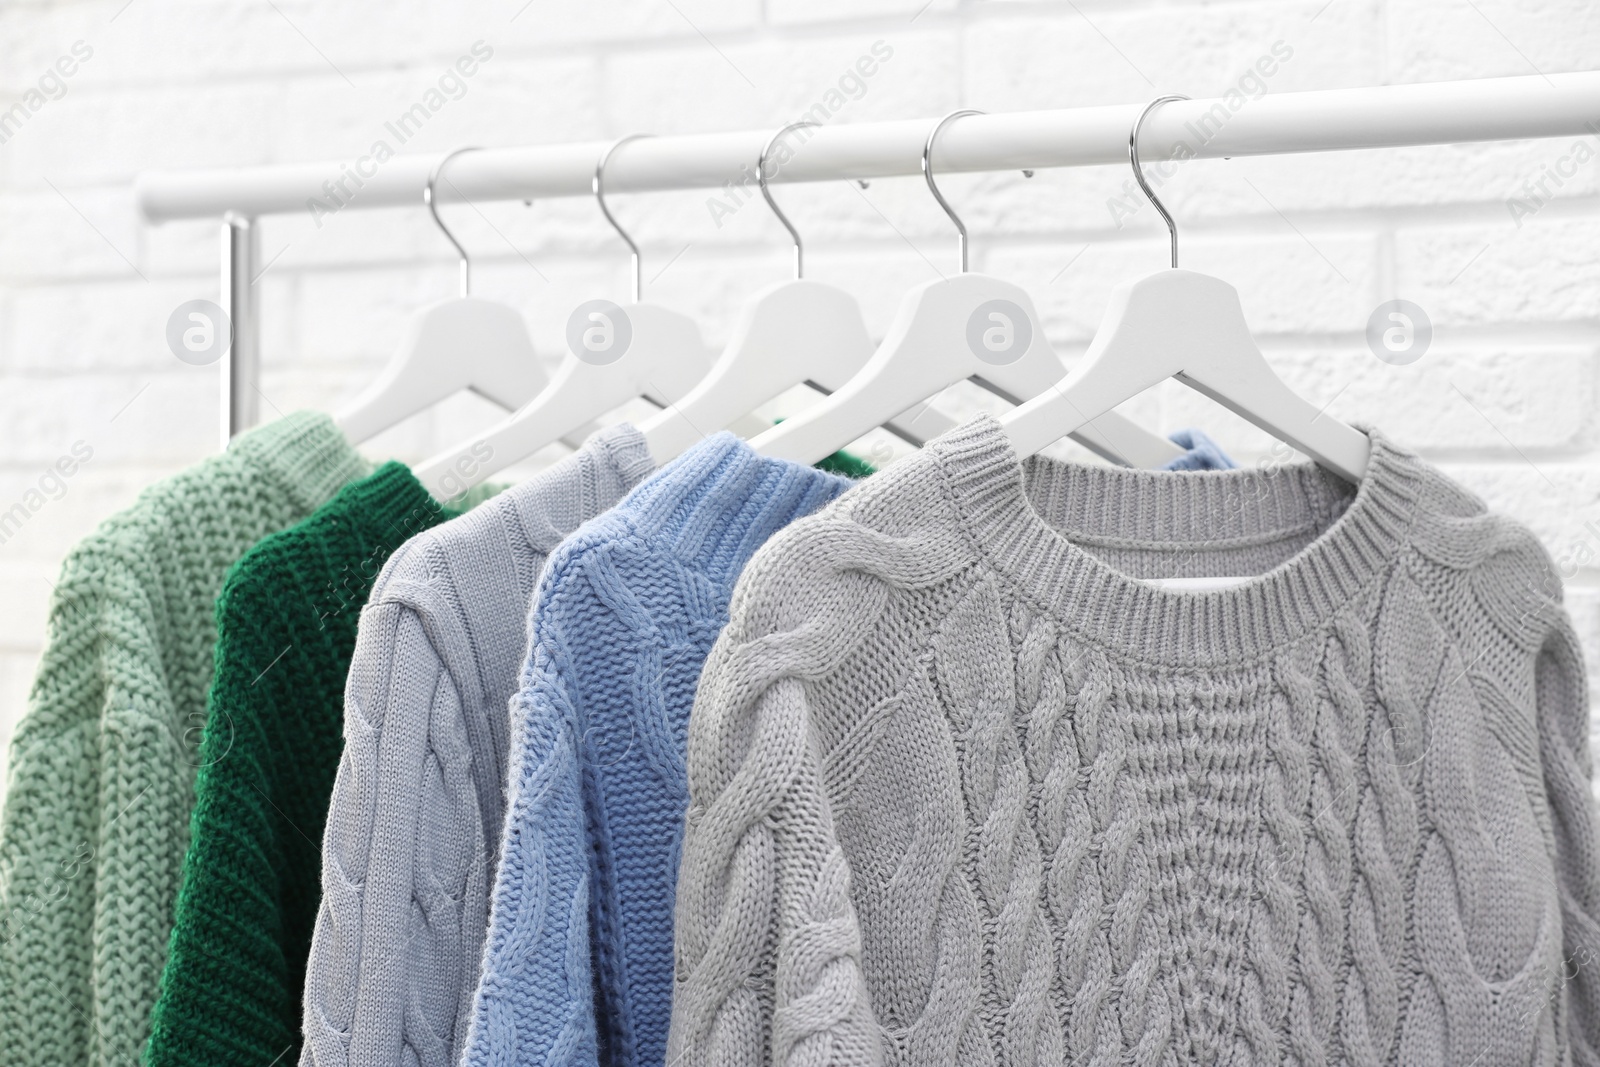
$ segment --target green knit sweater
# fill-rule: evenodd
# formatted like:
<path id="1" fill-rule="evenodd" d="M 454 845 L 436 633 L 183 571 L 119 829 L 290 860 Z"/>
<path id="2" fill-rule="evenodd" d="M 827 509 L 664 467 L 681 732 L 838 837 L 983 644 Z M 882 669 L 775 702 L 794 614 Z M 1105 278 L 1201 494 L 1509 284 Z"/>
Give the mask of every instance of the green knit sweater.
<path id="1" fill-rule="evenodd" d="M 306 521 L 261 541 L 231 569 L 216 607 L 218 637 L 215 674 L 200 754 L 191 831 L 168 957 L 152 1019 L 147 1065 L 294 1064 L 298 1058 L 303 977 L 320 897 L 320 852 L 329 801 L 342 750 L 343 692 L 363 604 L 387 557 L 415 533 L 461 514 L 434 501 L 406 467 L 392 462 L 345 488 Z M 462 507 L 490 493 L 480 489 Z"/>
<path id="2" fill-rule="evenodd" d="M 226 451 L 145 490 L 130 508 L 107 521 L 68 554 L 53 596 L 45 651 L 10 752 L 8 795 L 0 828 L 0 1064 L 48 1067 L 134 1063 L 145 1041 L 168 938 L 188 831 L 197 749 L 213 662 L 215 600 L 228 567 L 261 537 L 303 519 L 367 467 L 326 416 L 301 412 L 241 436 Z"/>

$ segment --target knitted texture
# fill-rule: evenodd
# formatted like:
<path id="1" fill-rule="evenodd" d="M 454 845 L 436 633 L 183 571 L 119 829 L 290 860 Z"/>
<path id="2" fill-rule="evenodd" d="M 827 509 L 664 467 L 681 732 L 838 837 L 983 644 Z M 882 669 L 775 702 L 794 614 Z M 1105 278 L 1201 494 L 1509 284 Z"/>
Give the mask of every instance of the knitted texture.
<path id="1" fill-rule="evenodd" d="M 153 1014 L 145 1062 L 151 1066 L 295 1062 L 288 1052 L 300 1042 L 300 993 L 319 895 L 319 849 L 327 807 L 339 759 L 342 698 L 360 611 L 372 582 L 391 552 L 415 533 L 459 514 L 437 503 L 404 465 L 392 462 L 345 488 L 306 520 L 255 545 L 230 571 L 216 606 L 218 637 L 215 670 L 195 785 L 196 798 L 170 948 Z"/>
<path id="2" fill-rule="evenodd" d="M 1582 666 L 1549 559 L 1531 535 L 1377 433 L 1359 491 L 1310 465 L 1174 475 L 1016 459 L 999 424 L 983 416 L 773 538 L 744 571 L 726 628 L 706 663 L 689 728 L 689 804 L 676 905 L 677 975 L 669 1063 L 780 1064 L 1595 1064 L 1600 1053 L 1600 879 Z M 1137 579 L 1258 574 L 1239 587 L 1176 593 Z"/>
<path id="3" fill-rule="evenodd" d="M 733 585 L 749 556 L 777 530 L 828 502 L 853 484 L 844 478 L 789 462 L 762 458 L 725 431 L 703 440 L 644 483 L 612 511 L 581 528 L 552 554 L 530 612 L 528 661 L 512 706 L 513 732 L 508 811 L 479 989 L 473 1007 L 465 1064 L 663 1064 L 671 1008 L 673 892 L 686 792 L 684 750 L 688 716 L 703 659 L 724 622 Z"/>
<path id="4" fill-rule="evenodd" d="M 507 709 L 526 650 L 527 607 L 547 554 L 584 521 L 608 509 L 654 468 L 641 433 L 626 424 L 595 435 L 576 453 L 461 517 L 409 539 L 385 564 L 363 609 L 344 699 L 344 747 L 322 837 L 322 892 L 304 985 L 304 1067 L 457 1063 L 465 1040 L 467 1015 L 478 973 L 501 831 L 509 728 Z"/>
<path id="5" fill-rule="evenodd" d="M 228 567 L 259 539 L 302 519 L 366 467 L 326 416 L 300 412 L 240 436 L 221 454 L 146 489 L 130 508 L 108 520 L 68 554 L 52 599 L 45 651 L 10 752 L 9 788 L 0 833 L 0 915 L 0 1062 L 10 1065 L 119 1064 L 136 1063 L 146 1036 L 168 940 L 185 847 L 216 635 L 214 605 Z"/>
<path id="6" fill-rule="evenodd" d="M 858 480 L 876 473 L 876 469 L 872 464 L 850 452 L 841 450 L 830 454 L 815 464 L 817 469 L 849 478 Z"/>
<path id="7" fill-rule="evenodd" d="M 841 449 L 827 455 L 814 465 L 817 469 L 857 480 L 865 478 L 875 473 L 877 468 L 866 460 L 849 451 Z M 775 425 L 780 424 L 785 420 L 779 418 L 774 420 Z"/>

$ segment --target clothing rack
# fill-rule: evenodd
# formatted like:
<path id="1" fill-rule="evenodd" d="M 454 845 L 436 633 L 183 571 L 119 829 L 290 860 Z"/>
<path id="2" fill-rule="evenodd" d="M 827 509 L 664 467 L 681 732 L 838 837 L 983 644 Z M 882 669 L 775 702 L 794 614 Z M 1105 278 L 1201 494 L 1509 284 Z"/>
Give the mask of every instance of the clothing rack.
<path id="1" fill-rule="evenodd" d="M 1147 162 L 1589 135 L 1600 135 L 1600 72 L 1558 74 L 1175 101 L 1152 114 L 1141 132 L 1140 155 Z M 137 202 L 148 221 L 221 217 L 222 301 L 234 331 L 222 378 L 224 441 L 256 420 L 259 322 L 254 279 L 259 259 L 257 217 L 305 211 L 309 200 L 329 197 L 324 183 L 342 180 L 350 195 L 340 210 L 416 204 L 440 153 L 315 163 L 141 173 L 135 183 Z M 976 115 L 949 124 L 938 141 L 934 163 L 939 173 L 1035 169 L 1126 163 L 1129 130 L 1145 103 Z M 607 192 L 639 192 L 754 185 L 754 163 L 773 130 L 642 138 L 621 146 L 606 167 Z M 452 162 L 449 182 L 439 192 L 440 203 L 589 195 L 596 162 L 608 141 L 472 151 Z M 798 182 L 917 175 L 927 134 L 937 117 L 874 123 L 826 125 L 794 131 L 795 154 L 768 180 Z"/>

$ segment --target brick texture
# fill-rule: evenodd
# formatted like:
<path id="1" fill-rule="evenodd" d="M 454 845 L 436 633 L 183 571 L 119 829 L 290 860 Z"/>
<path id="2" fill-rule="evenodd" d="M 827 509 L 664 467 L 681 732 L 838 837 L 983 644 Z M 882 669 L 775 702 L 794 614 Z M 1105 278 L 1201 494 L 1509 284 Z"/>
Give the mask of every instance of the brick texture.
<path id="1" fill-rule="evenodd" d="M 46 102 L 0 142 L 0 514 L 27 498 L 44 503 L 0 543 L 0 741 L 22 711 L 51 585 L 65 549 L 145 485 L 217 447 L 217 370 L 179 364 L 164 345 L 165 320 L 182 300 L 216 297 L 216 224 L 141 222 L 130 184 L 141 168 L 356 159 L 476 41 L 494 51 L 402 151 L 704 131 L 786 122 L 825 97 L 878 41 L 893 52 L 867 80 L 845 83 L 835 123 L 932 115 L 960 106 L 998 110 L 1127 102 L 1169 92 L 1208 96 L 1237 85 L 1276 44 L 1293 52 L 1263 84 L 1263 93 L 1585 69 L 1600 45 L 1600 8 L 1583 0 L 1230 0 L 1080 0 L 1072 4 L 959 0 L 637 0 L 565 5 L 435 0 L 368 9 L 298 0 L 71 0 L 0 5 L 0 109 L 20 99 L 66 56 L 74 73 L 49 83 Z M 1184 231 L 1185 264 L 1234 281 L 1265 352 L 1295 387 L 1342 418 L 1377 423 L 1537 530 L 1567 573 L 1575 618 L 1593 663 L 1600 666 L 1600 446 L 1595 420 L 1600 322 L 1599 138 L 1187 163 L 1165 189 Z M 413 309 L 455 292 L 452 250 L 427 219 L 419 206 L 264 220 L 262 414 L 339 404 L 383 366 Z M 1165 235 L 1148 204 L 1118 215 L 1126 168 L 953 176 L 944 185 L 971 228 L 975 266 L 1017 281 L 1033 294 L 1051 338 L 1069 360 L 1084 351 L 1115 283 L 1164 265 Z M 515 305 L 553 367 L 569 309 L 588 297 L 627 298 L 626 251 L 588 200 L 453 208 L 449 218 L 475 256 L 477 292 Z M 955 270 L 955 233 L 917 178 L 784 189 L 781 199 L 808 239 L 809 275 L 858 293 L 869 328 L 882 335 L 905 288 Z M 785 236 L 757 198 L 719 220 L 700 191 L 615 198 L 614 207 L 643 244 L 648 297 L 692 313 L 715 348 L 750 291 L 788 276 Z M 1247 463 L 1271 455 L 1265 436 L 1197 395 L 1169 383 L 1127 407 L 1148 424 L 1204 426 Z M 497 415 L 491 403 L 462 395 L 368 443 L 373 458 L 425 459 Z M 1376 303 L 1399 296 L 1421 304 L 1436 327 L 1432 350 L 1410 367 L 1379 362 L 1367 349 L 1364 326 Z M 29 496 L 77 440 L 94 456 L 60 486 Z M 968 388 L 940 401 L 954 415 L 999 403 Z M 904 452 L 878 434 L 860 447 L 881 462 Z M 516 469 L 528 471 L 562 454 L 556 446 Z"/>

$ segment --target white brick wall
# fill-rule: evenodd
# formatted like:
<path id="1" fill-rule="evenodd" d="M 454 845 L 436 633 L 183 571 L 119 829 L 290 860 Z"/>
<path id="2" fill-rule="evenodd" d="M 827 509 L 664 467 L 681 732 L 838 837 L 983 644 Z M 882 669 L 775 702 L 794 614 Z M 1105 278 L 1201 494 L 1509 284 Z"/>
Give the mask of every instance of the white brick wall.
<path id="1" fill-rule="evenodd" d="M 408 146 L 408 151 L 774 125 L 795 117 L 880 39 L 894 54 L 835 119 L 844 122 L 931 115 L 962 105 L 994 110 L 1136 101 L 1167 91 L 1209 96 L 1231 87 L 1278 41 L 1294 51 L 1266 83 L 1271 92 L 1584 69 L 1600 47 L 1600 7 L 1580 0 L 1081 0 L 1063 4 L 902 0 L 644 0 L 563 4 L 462 0 L 372 5 L 283 0 L 99 0 L 0 5 L 0 107 L 8 107 L 79 40 L 94 53 L 0 150 L 0 510 L 80 439 L 95 455 L 0 553 L 0 739 L 21 713 L 40 642 L 50 585 L 65 549 L 149 483 L 215 448 L 216 369 L 184 366 L 164 348 L 164 320 L 183 299 L 217 296 L 214 223 L 142 224 L 129 185 L 140 168 L 354 159 L 475 40 L 494 54 Z M 1572 148 L 1554 141 L 1190 163 L 1166 189 L 1186 234 L 1186 263 L 1235 282 L 1264 347 L 1298 388 L 1344 418 L 1374 421 L 1537 530 L 1558 558 L 1600 545 L 1600 440 L 1594 419 L 1600 316 L 1600 159 L 1587 162 L 1537 215 L 1516 226 L 1505 201 Z M 336 404 L 382 365 L 411 309 L 453 291 L 454 265 L 420 207 L 265 222 L 263 412 Z M 975 265 L 1027 285 L 1062 351 L 1082 352 L 1114 283 L 1164 264 L 1164 237 L 1148 207 L 1119 230 L 1106 206 L 1128 177 L 1124 167 L 1069 172 L 950 177 L 945 186 L 974 231 Z M 542 352 L 557 353 L 566 312 L 583 298 L 625 294 L 626 260 L 590 202 L 568 201 L 454 212 L 463 241 L 476 252 L 478 290 L 520 307 Z M 953 264 L 953 233 L 918 179 L 875 182 L 864 194 L 841 183 L 782 192 L 809 243 L 811 274 L 858 292 L 872 329 L 883 330 L 902 291 Z M 651 297 L 696 315 L 719 341 L 744 296 L 788 270 L 781 232 L 758 202 L 715 226 L 701 192 L 615 199 L 644 244 Z M 1362 329 L 1374 304 L 1397 295 L 1422 304 L 1437 326 L 1433 350 L 1413 367 L 1389 367 L 1366 352 Z M 1129 409 L 1162 427 L 1202 424 L 1245 460 L 1268 447 L 1262 435 L 1193 394 L 1171 386 Z M 415 461 L 462 437 L 493 408 L 464 396 L 371 443 L 370 453 Z M 1571 582 L 1570 601 L 1592 659 L 1600 661 L 1600 565 Z M 948 402 L 959 413 L 982 401 L 959 389 Z"/>

